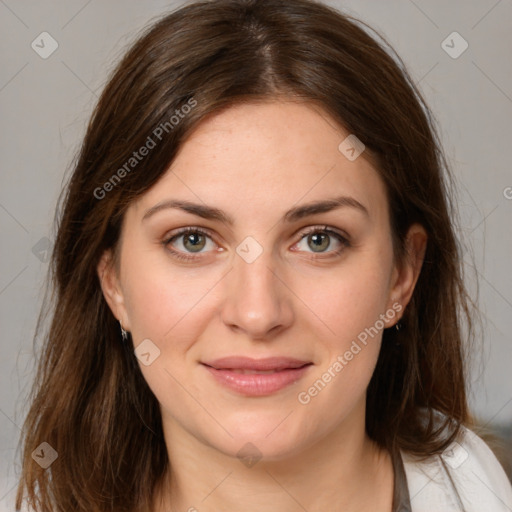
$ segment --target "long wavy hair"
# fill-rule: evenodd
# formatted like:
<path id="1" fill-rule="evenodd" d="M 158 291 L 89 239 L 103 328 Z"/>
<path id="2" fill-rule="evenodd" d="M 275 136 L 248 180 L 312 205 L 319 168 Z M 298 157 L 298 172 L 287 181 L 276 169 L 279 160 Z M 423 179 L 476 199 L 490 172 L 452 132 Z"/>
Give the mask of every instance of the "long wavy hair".
<path id="1" fill-rule="evenodd" d="M 56 205 L 55 242 L 49 269 L 47 291 L 34 338 L 43 340 L 22 437 L 22 471 L 16 498 L 17 511 L 25 500 L 36 511 L 126 512 L 151 510 L 154 490 L 169 467 L 158 402 L 146 384 L 134 354 L 123 345 L 119 325 L 103 297 L 96 268 L 105 249 L 117 250 L 123 216 L 128 206 L 163 176 L 182 144 L 203 119 L 233 105 L 282 97 L 318 104 L 344 129 L 355 135 L 366 145 L 365 157 L 371 159 L 387 190 L 395 259 L 402 264 L 407 256 L 404 242 L 409 225 L 419 222 L 429 236 L 423 265 L 413 296 L 402 318 L 402 330 L 385 329 L 379 358 L 367 391 L 366 429 L 369 436 L 388 451 L 400 449 L 424 458 L 440 452 L 458 437 L 462 425 L 471 426 L 466 387 L 467 341 L 471 339 L 473 307 L 464 285 L 461 251 L 453 230 L 457 219 L 453 196 L 453 179 L 442 150 L 434 118 L 402 62 L 383 37 L 362 22 L 313 0 L 218 0 L 193 2 L 153 22 L 137 39 L 114 70 L 96 106 L 68 180 Z M 45 441 L 59 456 L 46 470 L 37 464 L 31 454 Z M 148 136 L 155 143 L 145 157 L 132 161 L 135 151 L 148 144 Z"/>

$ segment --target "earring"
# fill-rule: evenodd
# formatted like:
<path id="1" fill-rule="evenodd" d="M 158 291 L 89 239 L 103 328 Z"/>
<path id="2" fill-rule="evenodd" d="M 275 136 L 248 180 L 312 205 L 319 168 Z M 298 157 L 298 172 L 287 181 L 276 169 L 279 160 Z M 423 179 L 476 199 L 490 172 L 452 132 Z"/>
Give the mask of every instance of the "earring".
<path id="1" fill-rule="evenodd" d="M 395 325 L 395 329 L 396 331 L 400 331 L 402 329 L 402 325 L 400 321 L 398 321 Z"/>
<path id="2" fill-rule="evenodd" d="M 126 330 L 124 330 L 123 325 L 122 327 L 121 321 L 119 321 L 121 330 L 121 333 L 123 341 L 126 341 L 128 338 L 128 334 Z"/>

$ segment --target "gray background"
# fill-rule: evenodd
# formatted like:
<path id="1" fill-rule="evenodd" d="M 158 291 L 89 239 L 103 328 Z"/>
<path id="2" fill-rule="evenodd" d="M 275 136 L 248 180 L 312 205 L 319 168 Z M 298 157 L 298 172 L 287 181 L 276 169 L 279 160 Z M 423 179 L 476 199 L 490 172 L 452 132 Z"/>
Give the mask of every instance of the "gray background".
<path id="1" fill-rule="evenodd" d="M 17 444 L 26 407 L 24 397 L 33 374 L 32 336 L 42 297 L 41 290 L 47 267 L 48 249 L 53 237 L 52 222 L 56 199 L 84 131 L 87 120 L 110 71 L 128 43 L 150 19 L 183 3 L 165 1 L 101 0 L 0 0 L 0 127 L 1 131 L 0 246 L 0 511 L 13 510 L 14 488 L 18 469 Z M 471 289 L 483 313 L 482 348 L 476 352 L 471 379 L 471 405 L 481 421 L 510 432 L 512 421 L 511 341 L 512 317 L 512 277 L 510 272 L 512 195 L 511 148 L 512 98 L 512 0 L 451 1 L 393 0 L 332 1 L 328 3 L 365 21 L 384 34 L 403 59 L 437 117 L 445 150 L 458 181 L 458 201 L 462 223 L 461 239 L 466 248 L 465 259 Z M 45 30 L 58 42 L 58 50 L 43 60 L 30 45 Z M 469 48 L 456 59 L 449 55 L 441 44 L 455 30 L 467 41 Z M 460 41 L 447 39 L 454 53 L 462 48 Z"/>

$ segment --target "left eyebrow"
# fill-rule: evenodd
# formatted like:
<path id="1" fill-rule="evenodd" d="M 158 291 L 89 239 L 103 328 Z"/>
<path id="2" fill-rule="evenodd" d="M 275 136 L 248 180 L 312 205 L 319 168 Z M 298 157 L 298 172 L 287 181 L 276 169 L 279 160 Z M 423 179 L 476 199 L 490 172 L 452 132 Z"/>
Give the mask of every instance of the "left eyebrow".
<path id="1" fill-rule="evenodd" d="M 354 198 L 349 196 L 340 196 L 335 198 L 307 203 L 293 208 L 287 211 L 283 216 L 282 220 L 289 223 L 295 222 L 305 217 L 326 212 L 343 207 L 349 207 L 357 210 L 369 217 L 368 209 L 361 203 Z M 225 212 L 217 208 L 205 205 L 182 200 L 165 200 L 148 209 L 143 216 L 142 221 L 144 221 L 156 213 L 165 209 L 178 209 L 186 212 L 206 219 L 219 221 L 229 226 L 234 225 L 234 219 Z"/>
<path id="2" fill-rule="evenodd" d="M 335 198 L 326 200 L 312 202 L 291 209 L 284 215 L 283 219 L 288 222 L 294 222 L 308 216 L 316 214 L 323 213 L 339 208 L 344 207 L 354 208 L 369 217 L 368 209 L 361 203 L 354 198 L 349 196 L 340 196 Z"/>

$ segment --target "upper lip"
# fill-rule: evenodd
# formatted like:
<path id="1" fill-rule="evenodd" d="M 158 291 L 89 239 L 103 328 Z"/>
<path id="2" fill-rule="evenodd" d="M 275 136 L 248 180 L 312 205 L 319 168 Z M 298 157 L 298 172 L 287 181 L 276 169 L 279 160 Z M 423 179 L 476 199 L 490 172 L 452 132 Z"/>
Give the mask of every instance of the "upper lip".
<path id="1" fill-rule="evenodd" d="M 255 359 L 243 356 L 231 356 L 205 362 L 201 363 L 216 369 L 228 369 L 235 370 L 235 369 L 260 371 L 271 370 L 275 370 L 294 369 L 299 368 L 311 363 L 310 361 L 300 360 L 295 358 L 285 357 L 271 357 L 259 359 Z"/>

